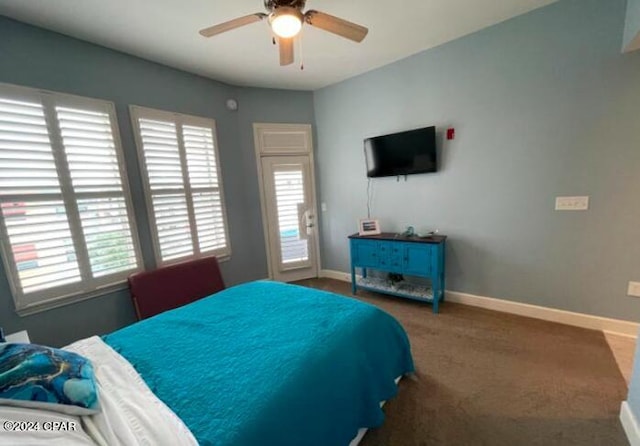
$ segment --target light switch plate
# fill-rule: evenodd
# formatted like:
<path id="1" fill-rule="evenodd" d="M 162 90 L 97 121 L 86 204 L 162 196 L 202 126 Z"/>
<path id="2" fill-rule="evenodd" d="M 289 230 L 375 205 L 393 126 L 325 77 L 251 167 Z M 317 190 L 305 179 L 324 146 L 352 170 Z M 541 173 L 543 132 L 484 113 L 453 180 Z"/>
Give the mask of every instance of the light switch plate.
<path id="1" fill-rule="evenodd" d="M 556 197 L 555 210 L 562 210 L 581 211 L 589 209 L 589 196 L 573 196 L 571 197 Z"/>
<path id="2" fill-rule="evenodd" d="M 640 282 L 629 282 L 628 291 L 627 295 L 635 297 L 640 297 Z"/>
<path id="3" fill-rule="evenodd" d="M 326 212 L 327 210 L 327 204 L 324 202 L 322 202 L 321 205 L 321 210 L 322 212 Z"/>

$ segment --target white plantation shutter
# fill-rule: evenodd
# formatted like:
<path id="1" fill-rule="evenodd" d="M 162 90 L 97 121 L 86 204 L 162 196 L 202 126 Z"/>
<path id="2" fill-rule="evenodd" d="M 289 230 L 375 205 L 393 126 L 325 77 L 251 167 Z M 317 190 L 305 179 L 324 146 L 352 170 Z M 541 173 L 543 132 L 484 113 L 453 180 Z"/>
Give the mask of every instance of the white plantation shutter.
<path id="1" fill-rule="evenodd" d="M 189 256 L 193 255 L 193 246 L 186 197 L 184 191 L 184 181 L 178 141 L 177 129 L 174 123 L 154 120 L 140 119 L 139 124 L 140 135 L 144 149 L 144 158 L 151 197 L 157 240 L 163 261 Z"/>
<path id="2" fill-rule="evenodd" d="M 18 310 L 25 311 L 68 302 L 100 288 L 120 282 L 139 266 L 139 252 L 130 220 L 130 202 L 123 178 L 123 168 L 114 125 L 115 114 L 110 103 L 0 84 L 0 232 L 3 258 Z"/>
<path id="3" fill-rule="evenodd" d="M 44 112 L 44 108 L 39 101 L 22 101 L 14 100 L 0 96 L 0 145 L 2 164 L 0 172 L 0 190 L 3 195 L 24 195 L 32 193 L 49 194 L 57 194 L 61 192 Z"/>
<path id="4" fill-rule="evenodd" d="M 153 211 L 155 215 L 156 227 L 157 235 L 163 261 L 194 255 L 191 230 L 185 194 L 166 194 L 164 195 L 152 195 Z"/>
<path id="5" fill-rule="evenodd" d="M 227 243 L 226 238 L 224 214 L 219 190 L 209 192 L 198 192 L 193 194 L 194 210 L 200 251 L 205 252 L 216 250 L 224 250 Z"/>
<path id="6" fill-rule="evenodd" d="M 64 205 L 42 104 L 31 100 L 19 101 L 0 96 L 0 204 L 3 218 L 5 251 L 11 253 L 14 262 L 8 262 L 8 272 L 14 271 L 13 282 L 26 294 L 46 289 L 48 285 L 57 286 L 80 282 L 81 278 Z M 28 198 L 41 195 L 41 201 L 33 201 Z"/>
<path id="7" fill-rule="evenodd" d="M 223 250 L 227 244 L 224 215 L 218 175 L 218 169 L 212 128 L 183 125 L 182 130 L 187 161 L 189 182 L 192 194 L 194 211 L 200 252 L 205 252 L 215 250 Z"/>
<path id="8" fill-rule="evenodd" d="M 144 152 L 145 164 L 147 168 L 148 180 L 151 190 L 174 189 L 184 189 L 184 185 L 176 125 L 171 122 L 163 122 L 154 120 L 140 119 L 139 123 L 140 129 L 140 133 L 144 147 Z"/>
<path id="9" fill-rule="evenodd" d="M 138 258 L 132 234 L 124 191 L 120 165 L 113 135 L 111 117 L 107 111 L 97 111 L 57 106 L 56 112 L 72 185 L 75 195 L 90 266 L 94 277 L 101 277 L 119 273 L 130 272 L 138 267 Z"/>
<path id="10" fill-rule="evenodd" d="M 226 217 L 215 133 L 215 121 L 207 119 L 131 106 L 131 113 L 145 179 L 145 186 L 158 262 L 164 263 L 209 255 L 222 257 L 230 255 Z"/>
<path id="11" fill-rule="evenodd" d="M 18 283 L 23 293 L 27 294 L 46 289 L 79 282 L 81 277 L 76 257 L 68 221 L 62 201 L 53 200 L 51 201 L 2 203 L 2 213 L 16 270 Z"/>
<path id="12" fill-rule="evenodd" d="M 76 192 L 122 192 L 122 182 L 120 176 L 120 170 L 111 128 L 110 116 L 103 112 L 94 112 L 62 107 L 56 107 L 56 113 L 73 186 Z"/>
<path id="13" fill-rule="evenodd" d="M 138 259 L 136 247 L 134 243 L 128 216 L 128 211 L 124 197 L 115 197 L 111 198 L 102 198 L 82 199 L 78 200 L 78 207 L 91 269 L 94 277 L 101 277 L 119 273 L 128 272 L 136 269 L 138 265 Z"/>

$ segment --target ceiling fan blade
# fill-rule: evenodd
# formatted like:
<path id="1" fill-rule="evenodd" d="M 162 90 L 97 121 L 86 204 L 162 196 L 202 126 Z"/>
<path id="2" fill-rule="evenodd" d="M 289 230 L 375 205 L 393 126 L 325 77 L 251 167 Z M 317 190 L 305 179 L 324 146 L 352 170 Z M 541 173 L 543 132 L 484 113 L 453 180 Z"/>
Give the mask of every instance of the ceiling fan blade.
<path id="1" fill-rule="evenodd" d="M 316 10 L 310 10 L 305 13 L 305 19 L 308 24 L 356 42 L 361 42 L 366 36 L 368 32 L 367 28 L 362 26 L 345 20 Z"/>
<path id="2" fill-rule="evenodd" d="M 200 30 L 199 32 L 202 36 L 207 37 L 211 37 L 218 34 L 222 33 L 256 22 L 260 21 L 267 17 L 268 14 L 260 13 L 253 14 L 241 17 L 219 24 Z"/>
<path id="3" fill-rule="evenodd" d="M 279 38 L 279 42 L 280 64 L 282 66 L 291 65 L 294 61 L 294 38 Z"/>

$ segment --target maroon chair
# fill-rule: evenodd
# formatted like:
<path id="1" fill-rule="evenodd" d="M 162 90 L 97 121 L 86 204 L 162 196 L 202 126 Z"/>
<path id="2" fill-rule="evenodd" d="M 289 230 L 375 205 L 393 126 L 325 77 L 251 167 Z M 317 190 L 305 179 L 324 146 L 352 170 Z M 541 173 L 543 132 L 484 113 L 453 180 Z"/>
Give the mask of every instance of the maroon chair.
<path id="1" fill-rule="evenodd" d="M 148 271 L 132 274 L 128 279 L 131 295 L 138 319 L 144 319 L 155 315 L 187 304 L 225 289 L 218 262 L 214 256 L 188 261 Z"/>

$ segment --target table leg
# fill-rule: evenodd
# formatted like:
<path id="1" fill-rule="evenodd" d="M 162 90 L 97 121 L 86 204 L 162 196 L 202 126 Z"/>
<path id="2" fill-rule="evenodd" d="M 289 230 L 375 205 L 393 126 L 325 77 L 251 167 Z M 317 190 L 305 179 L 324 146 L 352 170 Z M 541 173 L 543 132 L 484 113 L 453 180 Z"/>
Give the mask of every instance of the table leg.
<path id="1" fill-rule="evenodd" d="M 441 272 L 440 277 L 440 287 L 442 294 L 442 302 L 446 301 L 445 300 L 445 292 L 446 288 L 445 279 L 445 266 L 446 259 L 445 255 L 446 251 L 446 245 L 447 244 L 443 243 L 440 264 L 440 268 Z"/>
<path id="2" fill-rule="evenodd" d="M 442 296 L 441 295 L 440 281 L 438 277 L 433 278 L 433 275 L 432 278 L 432 282 L 433 304 L 433 313 L 436 314 L 439 312 L 439 302 Z"/>
<path id="3" fill-rule="evenodd" d="M 357 290 L 356 283 L 355 266 L 353 265 L 351 265 L 351 276 L 352 290 L 352 294 L 354 294 L 355 295 Z"/>

